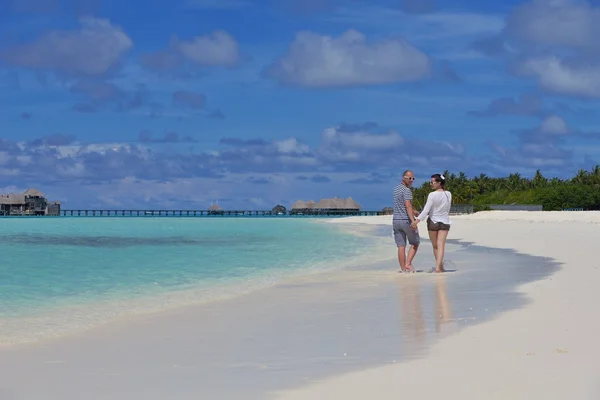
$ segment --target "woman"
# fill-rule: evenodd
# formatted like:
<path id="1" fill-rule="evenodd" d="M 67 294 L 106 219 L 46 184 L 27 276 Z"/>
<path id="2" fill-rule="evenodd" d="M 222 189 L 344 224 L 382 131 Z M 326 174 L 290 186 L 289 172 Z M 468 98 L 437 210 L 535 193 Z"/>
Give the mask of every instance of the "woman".
<path id="1" fill-rule="evenodd" d="M 420 221 L 428 216 L 427 226 L 429 237 L 431 241 L 436 262 L 435 273 L 445 272 L 443 265 L 445 246 L 451 223 L 449 218 L 449 214 L 452 202 L 452 193 L 444 189 L 446 180 L 444 176 L 440 174 L 435 174 L 431 176 L 430 183 L 434 191 L 429 194 L 425 206 L 420 214 L 415 220 L 411 226 L 415 229 Z"/>

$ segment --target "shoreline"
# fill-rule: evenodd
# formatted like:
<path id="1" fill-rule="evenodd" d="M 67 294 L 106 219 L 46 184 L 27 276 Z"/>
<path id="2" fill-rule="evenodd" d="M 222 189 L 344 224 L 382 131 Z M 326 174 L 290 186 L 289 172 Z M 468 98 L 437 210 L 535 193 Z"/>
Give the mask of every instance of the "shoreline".
<path id="1" fill-rule="evenodd" d="M 521 285 L 514 290 L 529 300 L 525 307 L 505 312 L 495 319 L 466 328 L 457 334 L 441 340 L 431 348 L 427 357 L 406 363 L 373 368 L 316 381 L 294 389 L 273 393 L 273 399 L 288 400 L 314 398 L 362 399 L 372 397 L 379 399 L 395 399 L 399 395 L 425 399 L 435 399 L 443 397 L 470 399 L 560 399 L 573 398 L 594 400 L 600 398 L 600 372 L 597 367 L 597 361 L 600 357 L 600 323 L 596 321 L 598 297 L 596 293 L 600 278 L 600 263 L 595 253 L 600 225 L 600 212 L 534 212 L 493 211 L 452 217 L 453 225 L 449 238 L 497 249 L 511 249 L 517 252 L 551 259 L 560 264 L 560 269 L 547 278 Z M 379 217 L 349 218 L 339 223 L 385 224 L 386 219 Z"/>
<path id="2" fill-rule="evenodd" d="M 41 393 L 63 400 L 77 399 L 80 392 L 98 388 L 90 399 L 110 398 L 119 399 L 126 393 L 134 393 L 147 399 L 180 398 L 227 398 L 261 399 L 270 398 L 267 393 L 287 392 L 300 384 L 322 380 L 334 382 L 336 374 L 370 370 L 380 365 L 401 365 L 430 357 L 440 338 L 460 336 L 471 325 L 504 317 L 504 310 L 522 306 L 520 296 L 506 297 L 515 288 L 511 280 L 502 285 L 480 270 L 486 259 L 498 268 L 507 258 L 510 262 L 524 259 L 507 252 L 470 248 L 464 253 L 462 246 L 452 245 L 449 257 L 458 261 L 464 271 L 445 274 L 398 274 L 391 232 L 385 252 L 390 255 L 388 262 L 303 276 L 292 281 L 238 297 L 208 304 L 189 306 L 154 315 L 139 316 L 65 338 L 0 350 L 0 366 L 9 371 L 0 380 L 0 394 L 9 399 L 37 398 Z M 490 288 L 485 300 L 472 309 L 478 294 L 461 288 L 472 279 Z M 424 266 L 434 260 L 431 251 L 423 251 L 418 260 Z M 474 257 L 478 261 L 467 269 L 465 262 Z M 36 388 L 26 384 L 32 379 L 39 383 Z M 301 398 L 321 398 L 313 395 Z"/>

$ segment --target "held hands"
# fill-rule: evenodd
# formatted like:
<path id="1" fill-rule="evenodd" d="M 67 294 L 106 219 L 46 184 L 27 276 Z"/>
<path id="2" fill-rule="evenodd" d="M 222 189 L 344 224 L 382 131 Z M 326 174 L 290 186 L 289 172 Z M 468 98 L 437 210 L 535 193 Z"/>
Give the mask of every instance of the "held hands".
<path id="1" fill-rule="evenodd" d="M 416 219 L 411 223 L 411 228 L 413 229 L 417 229 L 417 224 L 418 226 L 419 221 L 420 220 Z"/>

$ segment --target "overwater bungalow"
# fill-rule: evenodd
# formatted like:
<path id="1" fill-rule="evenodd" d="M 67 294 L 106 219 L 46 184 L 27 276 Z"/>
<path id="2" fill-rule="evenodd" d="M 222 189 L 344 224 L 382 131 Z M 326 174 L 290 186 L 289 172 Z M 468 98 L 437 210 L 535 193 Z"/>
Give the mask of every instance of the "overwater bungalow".
<path id="1" fill-rule="evenodd" d="M 315 214 L 327 214 L 331 215 L 340 214 L 347 214 L 360 211 L 360 205 L 350 197 L 345 199 L 334 197 L 336 198 L 328 198 L 322 199 L 317 202 L 312 200 L 306 201 L 298 200 L 292 207 L 290 214 L 294 214 L 298 215 L 302 214 L 306 214 L 310 215 Z"/>
<path id="2" fill-rule="evenodd" d="M 214 204 L 210 206 L 208 212 L 209 215 L 220 215 L 224 214 L 224 212 L 222 208 L 217 204 Z"/>
<path id="3" fill-rule="evenodd" d="M 43 193 L 36 189 L 31 188 L 22 193 L 18 193 L 0 194 L 0 215 L 60 215 L 60 202 L 49 202 L 46 198 Z"/>
<path id="4" fill-rule="evenodd" d="M 285 206 L 277 204 L 271 211 L 271 213 L 274 215 L 285 215 L 287 212 L 287 210 Z"/>

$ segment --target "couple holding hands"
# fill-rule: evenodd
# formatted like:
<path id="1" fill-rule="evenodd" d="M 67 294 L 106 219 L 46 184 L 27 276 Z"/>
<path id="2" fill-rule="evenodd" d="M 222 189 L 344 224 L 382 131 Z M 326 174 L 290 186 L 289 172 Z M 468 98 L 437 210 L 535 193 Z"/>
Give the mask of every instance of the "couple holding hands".
<path id="1" fill-rule="evenodd" d="M 445 272 L 443 262 L 446 241 L 450 228 L 449 214 L 452 202 L 452 194 L 445 189 L 446 178 L 440 174 L 431 175 L 430 184 L 433 190 L 429 195 L 423 210 L 419 213 L 413 209 L 412 204 L 413 198 L 411 188 L 415 178 L 412 171 L 408 170 L 403 173 L 402 182 L 395 187 L 394 194 L 393 234 L 398 250 L 398 259 L 402 272 L 415 272 L 412 262 L 417 252 L 420 242 L 420 238 L 417 226 L 419 222 L 427 218 L 427 228 L 432 245 L 436 262 L 435 273 Z M 407 240 L 410 245 L 410 249 L 406 255 Z"/>

